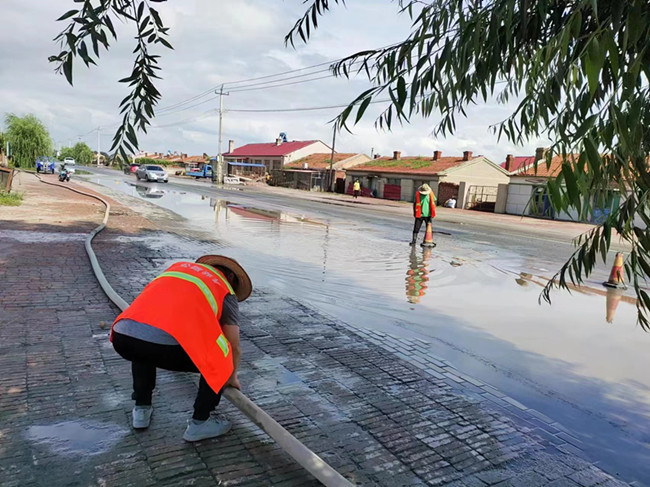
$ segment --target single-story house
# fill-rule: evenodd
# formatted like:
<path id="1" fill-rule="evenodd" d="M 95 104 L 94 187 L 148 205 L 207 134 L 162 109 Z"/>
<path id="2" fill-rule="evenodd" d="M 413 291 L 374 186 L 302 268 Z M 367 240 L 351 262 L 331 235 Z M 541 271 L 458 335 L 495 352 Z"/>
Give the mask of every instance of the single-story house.
<path id="1" fill-rule="evenodd" d="M 307 190 L 328 190 L 332 183 L 332 176 L 330 172 L 330 164 L 331 162 L 336 184 L 335 191 L 341 193 L 345 192 L 345 175 L 346 169 L 362 164 L 371 160 L 367 155 L 359 153 L 335 153 L 333 160 L 331 152 L 312 154 L 285 165 L 283 169 L 273 171 L 273 184 L 281 186 Z"/>
<path id="2" fill-rule="evenodd" d="M 229 164 L 227 173 L 235 175 L 243 175 L 253 173 L 258 173 L 260 168 L 267 172 L 281 169 L 289 163 L 315 153 L 326 153 L 331 152 L 331 148 L 319 140 L 301 141 L 285 141 L 281 136 L 273 143 L 254 143 L 235 148 L 234 141 L 230 139 L 228 152 L 223 154 L 223 160 Z"/>
<path id="3" fill-rule="evenodd" d="M 367 194 L 381 198 L 413 202 L 418 187 L 425 183 L 429 184 L 435 193 L 440 205 L 451 198 L 457 198 L 457 208 L 466 208 L 494 210 L 500 185 L 502 193 L 506 194 L 509 175 L 506 170 L 483 156 L 473 156 L 472 151 L 465 151 L 462 156 L 451 156 L 443 157 L 441 151 L 435 151 L 432 157 L 421 156 L 401 158 L 401 152 L 395 151 L 392 158 L 384 157 L 347 169 L 346 174 L 346 186 L 350 193 L 354 181 L 358 179 L 362 187 L 362 196 Z"/>
<path id="4" fill-rule="evenodd" d="M 595 206 L 594 214 L 590 217 L 579 215 L 574 209 L 569 213 L 564 212 L 556 214 L 551 206 L 546 187 L 548 180 L 557 176 L 561 170 L 566 158 L 562 155 L 556 155 L 551 159 L 550 166 L 546 163 L 545 158 L 546 148 L 537 148 L 535 157 L 530 157 L 528 164 L 522 166 L 512 173 L 509 186 L 505 213 L 560 220 L 581 221 L 592 223 L 600 223 L 612 210 L 620 205 L 621 199 L 620 193 L 615 188 L 602 193 L 589 195 L 590 203 Z M 574 160 L 579 159 L 579 154 L 572 154 L 567 157 Z M 534 162 L 538 161 L 536 168 Z"/>

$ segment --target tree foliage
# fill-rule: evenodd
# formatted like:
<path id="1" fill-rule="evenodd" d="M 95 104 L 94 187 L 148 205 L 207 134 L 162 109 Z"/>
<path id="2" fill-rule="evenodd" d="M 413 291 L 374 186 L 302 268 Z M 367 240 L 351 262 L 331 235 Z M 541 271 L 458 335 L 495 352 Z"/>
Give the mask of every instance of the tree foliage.
<path id="1" fill-rule="evenodd" d="M 16 167 L 35 167 L 36 156 L 49 156 L 52 151 L 52 142 L 48 130 L 38 118 L 31 114 L 20 117 L 13 114 L 7 114 L 5 118 L 5 123 L 7 128 L 5 136 L 10 145 L 10 152 Z"/>
<path id="2" fill-rule="evenodd" d="M 63 160 L 68 157 L 73 158 L 77 164 L 88 165 L 92 163 L 95 159 L 95 154 L 92 150 L 86 143 L 82 142 L 78 142 L 72 147 L 62 147 L 60 151 L 58 156 L 59 160 Z"/>
<path id="3" fill-rule="evenodd" d="M 73 83 L 73 62 L 78 56 L 87 67 L 95 64 L 100 55 L 101 48 L 109 50 L 111 40 L 118 40 L 114 24 L 115 19 L 137 25 L 136 45 L 134 49 L 135 59 L 131 74 L 119 81 L 129 86 L 131 91 L 120 103 L 122 122 L 113 139 L 111 150 L 115 149 L 120 152 L 124 160 L 128 160 L 128 152 L 137 152 L 138 143 L 136 130 L 146 131 L 150 121 L 154 116 L 154 108 L 161 96 L 153 81 L 160 78 L 157 74 L 159 55 L 150 53 L 152 46 L 160 44 L 168 48 L 172 48 L 167 39 L 168 28 L 164 26 L 159 13 L 149 4 L 162 2 L 166 0 L 74 0 L 78 7 L 67 11 L 57 21 L 67 21 L 68 25 L 55 39 L 61 47 L 59 54 L 50 56 L 49 60 L 56 64 L 56 72 L 64 75 L 69 83 Z"/>
<path id="4" fill-rule="evenodd" d="M 639 321 L 645 329 L 649 329 L 650 295 L 641 287 L 650 272 L 650 213 L 648 206 L 650 179 L 647 163 L 650 152 L 650 97 L 648 80 L 650 72 L 650 3 L 645 0 L 396 0 L 401 13 L 412 18 L 412 30 L 404 40 L 386 48 L 358 52 L 331 66 L 337 76 L 366 76 L 373 85 L 353 100 L 337 119 L 339 129 L 361 121 L 370 103 L 387 95 L 390 100 L 375 124 L 380 128 L 391 129 L 395 123 L 406 123 L 414 116 L 441 115 L 434 132 L 444 136 L 455 133 L 457 116 L 466 116 L 467 106 L 495 98 L 501 102 L 515 101 L 517 105 L 510 117 L 493 127 L 496 135 L 517 144 L 543 136 L 555 141 L 545 158 L 535 162 L 549 165 L 554 155 L 563 155 L 562 170 L 548 184 L 549 198 L 556 212 L 574 211 L 586 218 L 592 217 L 598 204 L 592 196 L 618 190 L 622 203 L 609 214 L 605 222 L 576 242 L 576 252 L 551 281 L 542 296 L 549 301 L 552 287 L 567 287 L 569 280 L 578 285 L 591 274 L 599 260 L 606 261 L 612 239 L 619 235 L 632 249 L 625 262 L 628 279 L 633 282 L 638 298 Z M 55 58 L 70 81 L 72 57 L 79 55 L 88 63 L 87 49 L 82 47 L 82 40 L 89 35 L 108 47 L 108 42 L 95 31 L 106 26 L 107 10 L 137 23 L 139 32 L 136 64 L 132 76 L 121 81 L 131 84 L 133 93 L 122 102 L 123 124 L 113 143 L 129 142 L 136 146 L 134 126 L 145 129 L 160 95 L 149 83 L 154 67 L 143 64 L 141 42 L 162 42 L 166 30 L 157 14 L 142 18 L 146 8 L 141 0 L 102 0 L 94 10 L 86 0 L 83 9 L 68 12 L 63 18 L 74 17 L 69 32 L 62 33 L 61 41 L 70 48 Z M 304 0 L 310 5 L 285 39 L 287 43 L 308 42 L 322 16 L 346 0 Z"/>

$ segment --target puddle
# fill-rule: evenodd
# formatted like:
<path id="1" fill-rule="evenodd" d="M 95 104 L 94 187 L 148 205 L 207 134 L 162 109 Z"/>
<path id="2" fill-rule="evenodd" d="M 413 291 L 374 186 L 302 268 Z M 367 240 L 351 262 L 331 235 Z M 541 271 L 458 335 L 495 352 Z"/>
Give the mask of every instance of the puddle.
<path id="1" fill-rule="evenodd" d="M 38 445 L 44 446 L 54 453 L 63 456 L 73 456 L 96 455 L 106 452 L 118 443 L 129 431 L 117 425 L 92 421 L 67 421 L 48 425 L 40 425 L 30 426 L 27 433 L 27 439 Z"/>

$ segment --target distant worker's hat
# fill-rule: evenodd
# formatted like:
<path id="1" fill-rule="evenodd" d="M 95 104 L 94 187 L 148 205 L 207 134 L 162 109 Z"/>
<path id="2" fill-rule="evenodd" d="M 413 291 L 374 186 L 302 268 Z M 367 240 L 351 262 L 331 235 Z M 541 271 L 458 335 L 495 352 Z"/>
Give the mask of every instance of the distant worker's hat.
<path id="1" fill-rule="evenodd" d="M 252 284 L 249 276 L 240 264 L 235 259 L 220 255 L 205 255 L 196 260 L 197 263 L 209 265 L 213 267 L 221 266 L 233 272 L 237 278 L 238 283 L 233 288 L 239 302 L 246 300 L 252 294 Z"/>
<path id="2" fill-rule="evenodd" d="M 426 183 L 422 185 L 421 185 L 418 190 L 421 193 L 428 193 L 432 192 L 432 191 L 431 187 L 427 184 Z"/>

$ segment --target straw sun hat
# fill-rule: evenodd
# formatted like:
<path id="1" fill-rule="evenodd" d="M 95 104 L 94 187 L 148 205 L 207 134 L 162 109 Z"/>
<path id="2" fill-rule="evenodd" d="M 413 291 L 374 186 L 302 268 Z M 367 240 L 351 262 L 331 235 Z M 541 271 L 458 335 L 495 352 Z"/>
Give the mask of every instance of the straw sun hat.
<path id="1" fill-rule="evenodd" d="M 425 183 L 420 186 L 418 190 L 421 193 L 428 193 L 432 192 L 432 191 L 431 187 L 427 184 Z"/>
<path id="2" fill-rule="evenodd" d="M 204 255 L 195 261 L 198 263 L 209 265 L 213 267 L 221 266 L 233 272 L 237 278 L 238 282 L 233 288 L 239 302 L 246 300 L 252 292 L 252 284 L 249 276 L 240 264 L 235 259 L 220 255 Z"/>

